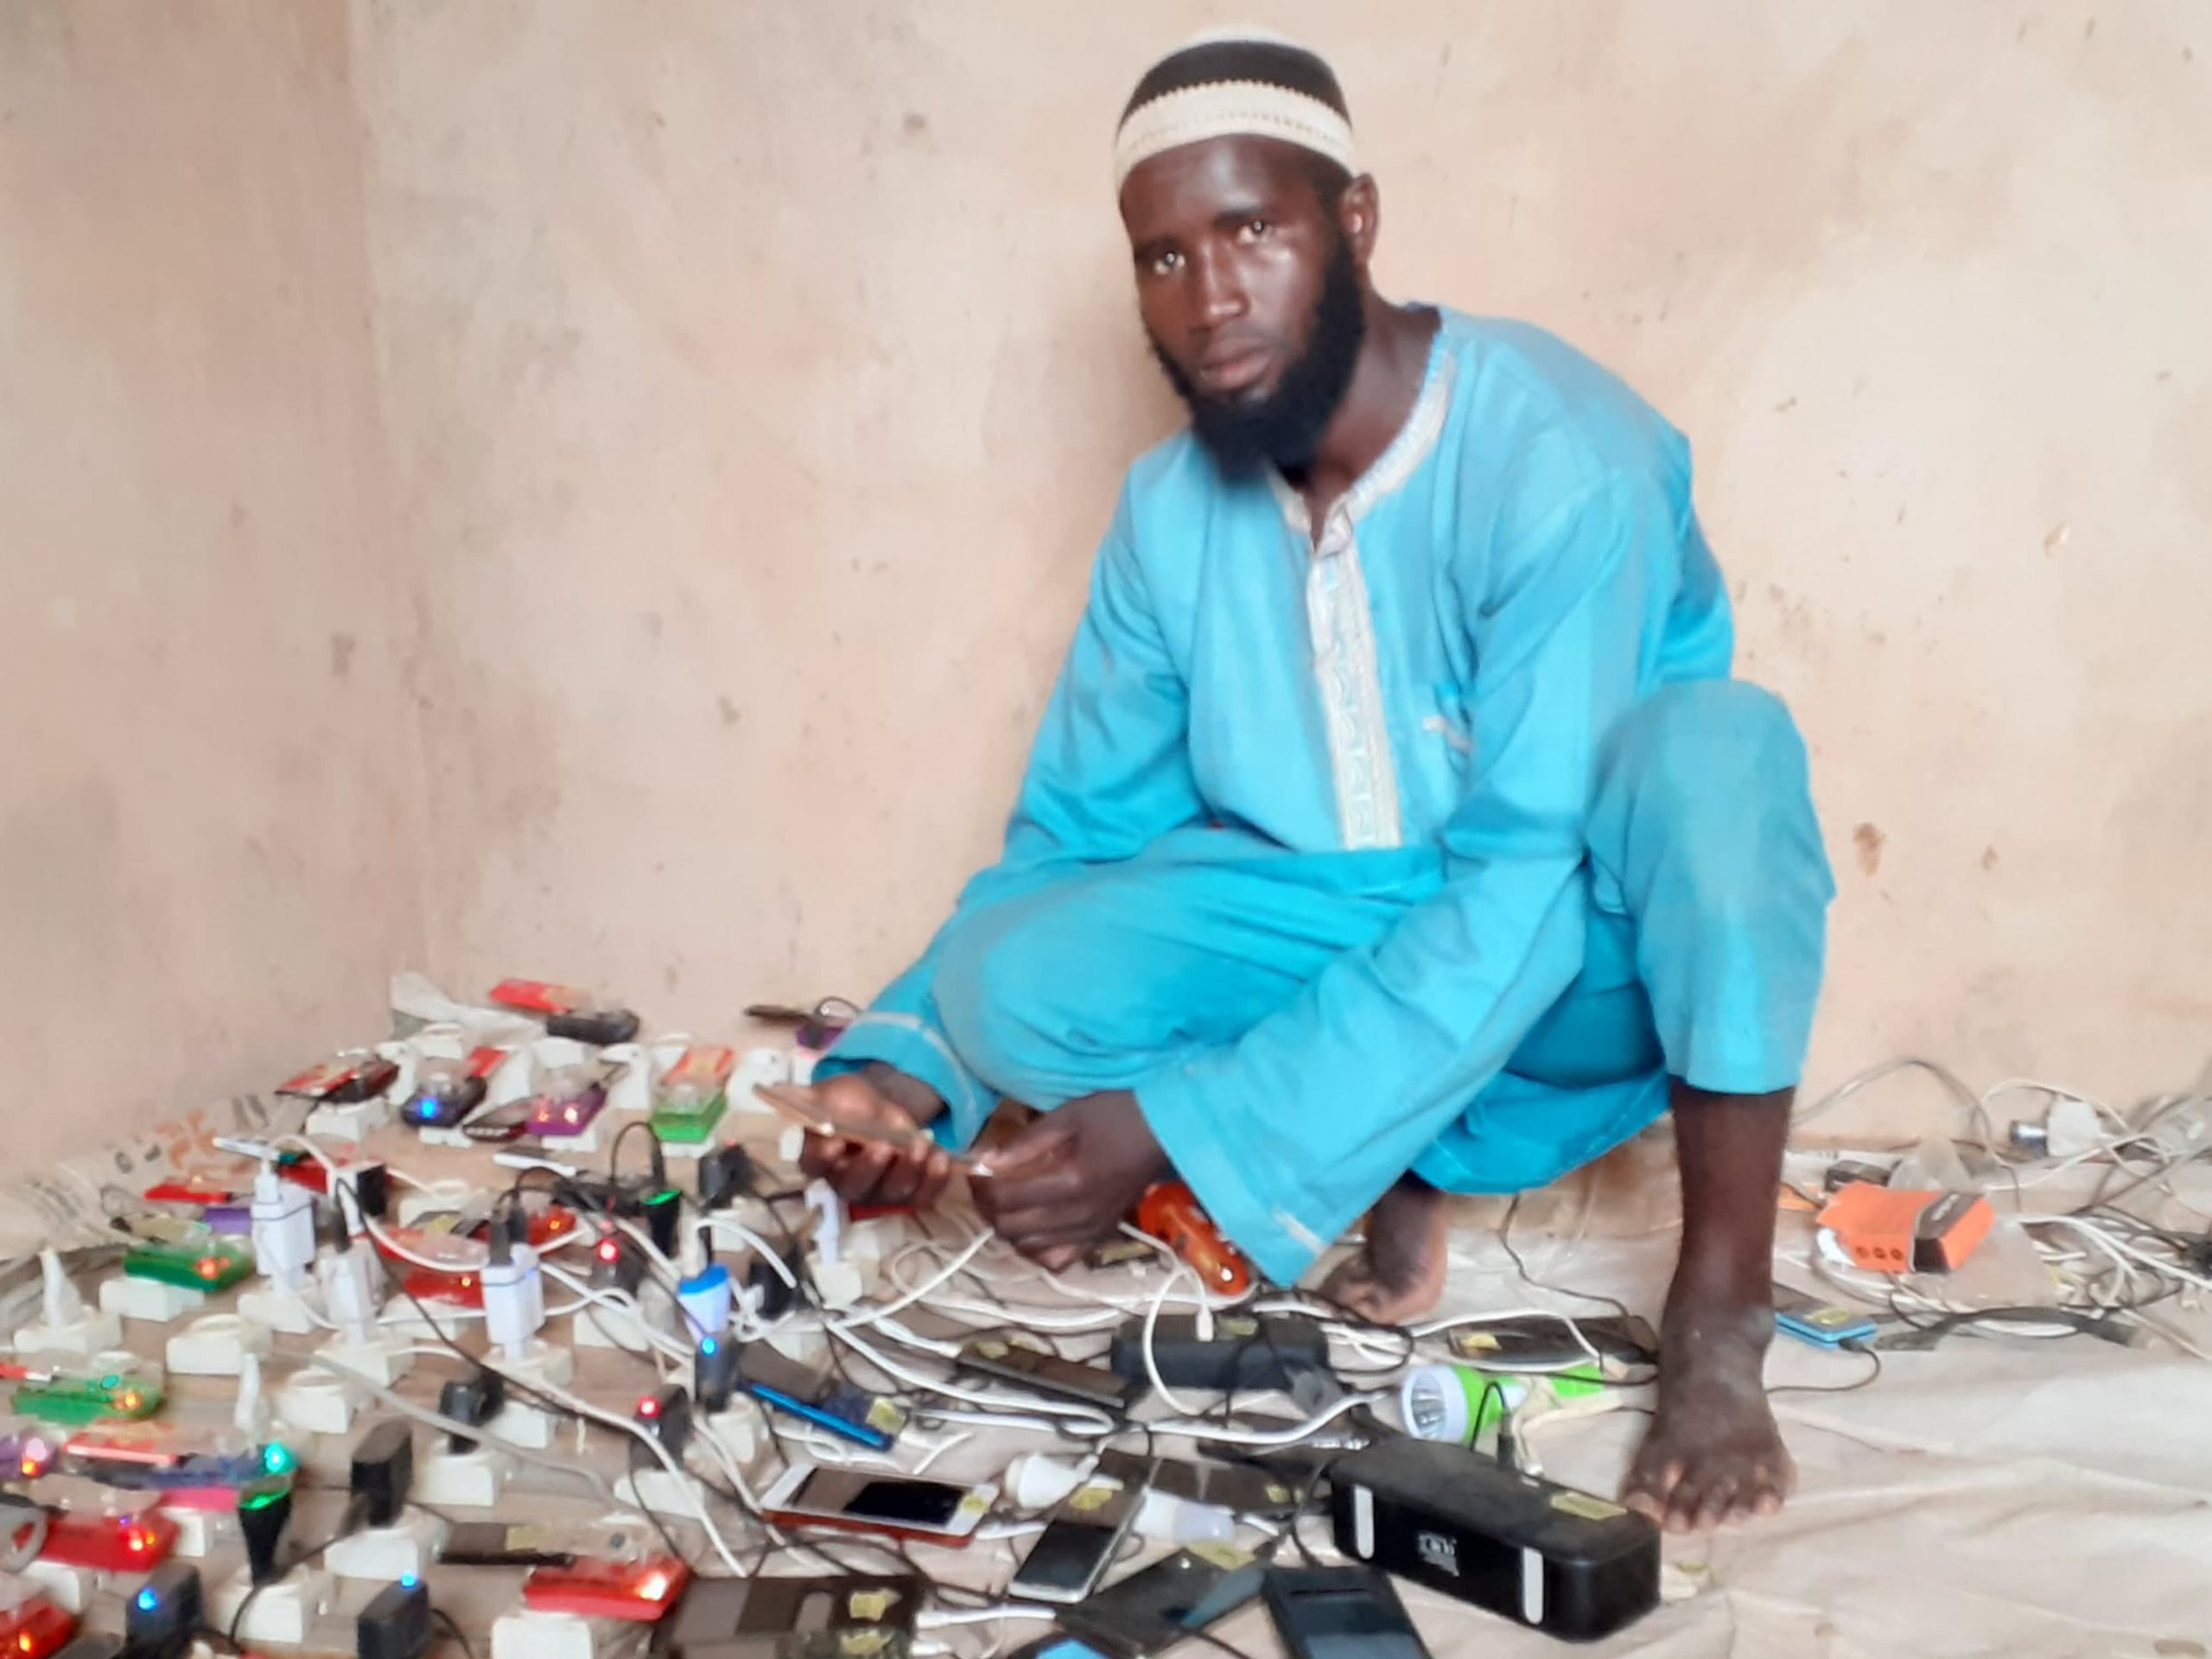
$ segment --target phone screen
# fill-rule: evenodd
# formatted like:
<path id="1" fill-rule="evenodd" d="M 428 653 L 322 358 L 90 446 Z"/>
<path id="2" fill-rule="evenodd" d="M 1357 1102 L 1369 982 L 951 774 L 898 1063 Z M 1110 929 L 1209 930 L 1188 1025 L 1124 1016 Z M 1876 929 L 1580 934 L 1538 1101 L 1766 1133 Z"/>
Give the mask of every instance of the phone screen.
<path id="1" fill-rule="evenodd" d="M 899 1525 L 942 1529 L 952 1521 L 966 1492 L 962 1488 L 937 1482 L 889 1478 L 869 1480 L 840 1506 L 840 1512 L 849 1516 Z"/>
<path id="2" fill-rule="evenodd" d="M 1046 1526 L 1017 1570 L 1012 1585 L 1016 1592 L 1058 1592 L 1072 1596 L 1083 1592 L 1096 1577 L 1118 1545 L 1121 1536 L 1116 1529 L 1061 1522 Z"/>

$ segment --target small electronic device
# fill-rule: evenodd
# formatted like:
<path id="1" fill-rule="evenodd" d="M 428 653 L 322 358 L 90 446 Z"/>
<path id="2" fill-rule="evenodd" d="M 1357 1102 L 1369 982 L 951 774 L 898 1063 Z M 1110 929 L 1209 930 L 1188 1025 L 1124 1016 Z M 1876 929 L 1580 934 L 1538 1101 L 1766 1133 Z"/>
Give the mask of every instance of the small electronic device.
<path id="1" fill-rule="evenodd" d="M 1427 1650 L 1389 1577 L 1368 1567 L 1271 1568 L 1263 1574 L 1260 1593 L 1290 1659 L 1427 1659 Z"/>
<path id="2" fill-rule="evenodd" d="M 400 1111 L 404 1121 L 418 1127 L 450 1128 L 460 1123 L 486 1099 L 492 1075 L 509 1057 L 509 1050 L 486 1045 L 475 1049 L 464 1059 L 430 1058 L 421 1063 L 413 1091 Z"/>
<path id="3" fill-rule="evenodd" d="M 198 1236 L 175 1242 L 144 1240 L 128 1249 L 122 1265 L 124 1274 L 207 1293 L 226 1289 L 249 1276 L 254 1271 L 254 1256 L 250 1243 L 204 1231 Z"/>
<path id="4" fill-rule="evenodd" d="M 794 1525 L 817 1524 L 906 1538 L 955 1548 L 966 1546 L 997 1495 L 997 1487 L 989 1484 L 964 1487 L 949 1483 L 804 1465 L 792 1465 L 762 1497 L 762 1509 L 773 1522 Z"/>
<path id="5" fill-rule="evenodd" d="M 1115 1558 L 1143 1497 L 1141 1490 L 1094 1475 L 1062 1500 L 1020 1563 L 1007 1589 L 1010 1599 L 1065 1605 L 1078 1602 L 1089 1595 Z"/>
<path id="6" fill-rule="evenodd" d="M 606 1106 L 610 1084 L 621 1070 L 619 1065 L 590 1061 L 582 1065 L 555 1068 L 531 1103 L 524 1132 L 543 1141 L 582 1135 Z"/>
<path id="7" fill-rule="evenodd" d="M 205 1603 L 200 1575 L 190 1563 L 174 1559 L 156 1568 L 128 1598 L 125 1605 L 125 1635 L 129 1652 L 153 1659 L 181 1659 L 205 1620 Z"/>
<path id="8" fill-rule="evenodd" d="M 506 979 L 496 985 L 488 995 L 492 1002 L 541 1017 L 549 1034 L 599 1046 L 628 1042 L 637 1035 L 640 1022 L 636 1012 L 606 1002 L 576 988 L 519 979 Z"/>
<path id="9" fill-rule="evenodd" d="M 654 1133 L 664 1141 L 695 1146 L 708 1141 L 728 1109 L 727 1084 L 736 1065 L 736 1050 L 722 1045 L 694 1045 L 687 1048 L 658 1081 L 648 1121 Z"/>
<path id="10" fill-rule="evenodd" d="M 429 1588 L 416 1574 L 409 1573 L 386 1586 L 358 1613 L 356 1620 L 356 1659 L 422 1659 L 434 1640 Z"/>
<path id="11" fill-rule="evenodd" d="M 678 1609 L 655 1633 L 654 1649 L 666 1659 L 906 1659 L 911 1649 L 912 1626 L 928 1592 L 922 1580 L 901 1577 L 832 1576 L 696 1580 Z"/>
<path id="12" fill-rule="evenodd" d="M 1327 1371 L 1329 1355 L 1325 1333 L 1317 1321 L 1300 1316 L 1227 1313 L 1213 1318 L 1211 1336 L 1202 1338 L 1194 1314 L 1163 1314 L 1153 1324 L 1152 1355 L 1162 1381 L 1171 1388 L 1202 1389 L 1222 1392 L 1289 1389 L 1298 1375 Z M 1108 1361 L 1116 1375 L 1134 1380 L 1146 1379 L 1144 1319 L 1139 1316 L 1125 1323 L 1114 1335 Z"/>
<path id="13" fill-rule="evenodd" d="M 1138 1230 L 1163 1243 L 1192 1268 L 1209 1294 L 1240 1297 L 1250 1288 L 1253 1276 L 1250 1263 L 1211 1219 L 1188 1185 L 1178 1180 L 1157 1184 L 1147 1190 L 1138 1205 L 1135 1222 Z"/>
<path id="14" fill-rule="evenodd" d="M 67 1645 L 77 1627 L 77 1617 L 41 1597 L 30 1596 L 0 1613 L 0 1649 L 13 1659 L 47 1659 Z"/>
<path id="15" fill-rule="evenodd" d="M 1658 1605 L 1661 1535 L 1653 1522 L 1605 1499 L 1506 1468 L 1493 1458 L 1463 1446 L 1393 1437 L 1342 1457 L 1333 1468 L 1331 1508 L 1336 1546 L 1348 1556 L 1566 1639 L 1595 1639 L 1623 1628 Z"/>
<path id="16" fill-rule="evenodd" d="M 1900 1274 L 1907 1272 L 1946 1273 L 1961 1266 L 1980 1243 L 1994 1222 L 1994 1211 L 1981 1194 L 1892 1188 L 1854 1181 L 1840 1188 L 1820 1211 L 1816 1220 L 1856 1267 L 1871 1271 Z"/>
<path id="17" fill-rule="evenodd" d="M 536 1103 L 529 1100 L 512 1102 L 480 1112 L 460 1125 L 460 1133 L 470 1141 L 495 1144 L 509 1142 L 520 1138 L 528 1126 Z"/>
<path id="18" fill-rule="evenodd" d="M 178 1524 L 164 1514 L 150 1510 L 141 1515 L 77 1514 L 65 1511 L 50 1513 L 39 1559 L 104 1572 L 146 1573 L 168 1558 L 178 1537 Z"/>
<path id="19" fill-rule="evenodd" d="M 398 1077 L 398 1066 L 368 1050 L 345 1052 L 298 1074 L 279 1086 L 275 1092 L 280 1096 L 308 1099 L 321 1104 L 357 1103 L 382 1095 Z"/>
<path id="20" fill-rule="evenodd" d="M 755 1084 L 753 1094 L 789 1120 L 817 1135 L 888 1146 L 903 1150 L 918 1147 L 944 1152 L 953 1166 L 972 1180 L 989 1178 L 990 1171 L 963 1154 L 944 1148 L 926 1130 L 855 1121 L 834 1112 L 821 1094 L 810 1085 L 773 1082 Z"/>
<path id="21" fill-rule="evenodd" d="M 738 1361 L 737 1385 L 761 1402 L 821 1427 L 839 1437 L 877 1451 L 887 1450 L 906 1426 L 908 1414 L 900 1404 L 789 1358 L 762 1340 L 744 1345 Z"/>
<path id="22" fill-rule="evenodd" d="M 1095 1592 L 1059 1616 L 1064 1625 L 1109 1650 L 1117 1659 L 1135 1659 L 1166 1648 L 1238 1610 L 1257 1596 L 1265 1568 L 1248 1552 L 1230 1544 L 1211 1543 L 1174 1554 Z"/>
<path id="23" fill-rule="evenodd" d="M 108 1373 L 96 1377 L 41 1373 L 26 1376 L 15 1391 L 11 1403 L 13 1411 L 43 1421 L 74 1425 L 114 1420 L 137 1421 L 156 1415 L 164 1402 L 164 1390 L 159 1379 L 125 1373 Z"/>
<path id="24" fill-rule="evenodd" d="M 460 1522 L 450 1527 L 439 1550 L 439 1560 L 447 1565 L 491 1567 L 565 1567 L 574 1565 L 579 1558 L 575 1551 L 557 1548 L 549 1530 L 539 1526 L 493 1522 Z"/>
<path id="25" fill-rule="evenodd" d="M 973 1340 L 962 1346 L 956 1363 L 963 1370 L 1037 1393 L 1096 1407 L 1115 1414 L 1125 1412 L 1145 1392 L 1141 1377 L 1134 1381 L 1109 1369 L 1071 1360 L 1043 1351 L 995 1338 Z"/>
<path id="26" fill-rule="evenodd" d="M 1546 1370 L 1572 1366 L 1588 1361 L 1592 1348 L 1601 1359 L 1625 1366 L 1653 1366 L 1658 1362 L 1658 1337 L 1649 1324 L 1641 1317 L 1612 1315 L 1592 1318 L 1531 1315 L 1465 1328 L 1452 1333 L 1449 1344 L 1454 1356 L 1490 1370 Z"/>
<path id="27" fill-rule="evenodd" d="M 1877 1321 L 1862 1311 L 1830 1304 L 1777 1283 L 1772 1290 L 1777 1330 L 1819 1347 L 1834 1349 L 1870 1342 L 1878 1332 Z"/>
<path id="28" fill-rule="evenodd" d="M 691 1573 L 687 1564 L 676 1556 L 661 1554 L 638 1560 L 583 1559 L 564 1565 L 543 1565 L 533 1568 L 523 1584 L 523 1600 L 526 1608 L 636 1623 L 658 1623 L 675 1605 Z"/>

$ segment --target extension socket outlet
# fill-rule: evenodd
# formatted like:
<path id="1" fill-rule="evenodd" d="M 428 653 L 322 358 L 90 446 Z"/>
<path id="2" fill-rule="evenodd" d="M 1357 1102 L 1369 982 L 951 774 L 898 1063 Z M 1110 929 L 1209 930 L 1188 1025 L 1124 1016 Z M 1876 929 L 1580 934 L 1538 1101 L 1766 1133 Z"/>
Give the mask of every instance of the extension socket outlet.
<path id="1" fill-rule="evenodd" d="M 358 1144 L 376 1130 L 383 1128 L 392 1121 L 392 1109 L 388 1100 L 382 1096 L 351 1103 L 327 1103 L 315 1107 L 305 1121 L 305 1133 L 310 1136 L 332 1138 Z"/>
<path id="2" fill-rule="evenodd" d="M 617 1500 L 652 1514 L 671 1514 L 683 1519 L 696 1520 L 706 1513 L 704 1491 L 700 1482 L 689 1475 L 676 1475 L 656 1462 L 651 1466 L 626 1472 L 614 1484 Z"/>
<path id="3" fill-rule="evenodd" d="M 310 1281 L 298 1288 L 287 1288 L 267 1283 L 240 1290 L 236 1304 L 238 1314 L 269 1331 L 291 1335 L 308 1335 L 327 1328 L 327 1320 L 321 1315 L 320 1288 Z"/>
<path id="4" fill-rule="evenodd" d="M 410 1340 L 403 1336 L 373 1338 L 366 1343 L 354 1343 L 340 1336 L 316 1348 L 315 1355 L 388 1389 L 411 1369 L 414 1357 Z"/>
<path id="5" fill-rule="evenodd" d="M 71 1614 L 82 1616 L 90 1604 L 97 1586 L 97 1573 L 92 1569 L 35 1559 L 22 1569 L 19 1576 L 45 1599 Z"/>
<path id="6" fill-rule="evenodd" d="M 57 1354 L 86 1357 L 122 1345 L 123 1335 L 120 1316 L 106 1308 L 104 1293 L 99 1310 L 86 1309 L 79 1318 L 64 1323 L 26 1325 L 14 1332 L 13 1347 L 16 1355 Z"/>
<path id="7" fill-rule="evenodd" d="M 429 1453 L 417 1464 L 412 1488 L 414 1498 L 434 1507 L 489 1508 L 497 1504 L 505 1483 L 513 1471 L 514 1459 L 498 1450 L 480 1446 L 467 1452 L 443 1450 Z"/>
<path id="8" fill-rule="evenodd" d="M 812 1286 L 823 1309 L 838 1312 L 858 1304 L 867 1289 L 863 1273 L 855 1262 L 842 1259 L 834 1263 L 817 1263 L 811 1271 Z"/>
<path id="9" fill-rule="evenodd" d="M 309 1369 L 297 1374 L 276 1392 L 274 1409 L 277 1421 L 286 1427 L 314 1433 L 344 1433 L 350 1428 L 357 1408 L 350 1389 L 333 1373 Z"/>
<path id="10" fill-rule="evenodd" d="M 511 1382 L 553 1389 L 566 1389 L 574 1379 L 575 1362 L 570 1349 L 535 1338 L 524 1345 L 521 1353 L 494 1352 L 489 1358 L 493 1368 L 505 1374 Z"/>
<path id="11" fill-rule="evenodd" d="M 409 1510 L 392 1526 L 364 1529 L 340 1538 L 327 1548 L 324 1559 L 329 1572 L 338 1578 L 391 1582 L 407 1577 L 422 1578 L 436 1558 L 448 1529 L 445 1522 L 424 1511 Z"/>
<path id="12" fill-rule="evenodd" d="M 638 1313 L 610 1304 L 595 1304 L 579 1308 L 570 1321 L 570 1337 L 574 1347 L 644 1354 L 652 1351 L 657 1328 Z"/>
<path id="13" fill-rule="evenodd" d="M 473 1326 L 480 1326 L 480 1316 L 476 1310 L 460 1304 L 426 1299 L 419 1304 L 402 1299 L 395 1299 L 380 1321 L 380 1329 L 391 1335 L 416 1338 L 456 1338 Z"/>
<path id="14" fill-rule="evenodd" d="M 207 1299 L 204 1293 L 157 1280 L 119 1274 L 101 1282 L 99 1296 L 101 1311 L 119 1319 L 167 1324 L 204 1310 Z"/>
<path id="15" fill-rule="evenodd" d="M 512 1401 L 483 1425 L 483 1433 L 489 1437 L 524 1449 L 546 1450 L 552 1446 L 558 1421 L 553 1414 L 539 1408 Z"/>
<path id="16" fill-rule="evenodd" d="M 787 1358 L 804 1365 L 818 1369 L 826 1363 L 829 1351 L 827 1339 L 817 1330 L 772 1331 L 766 1338 L 770 1347 Z"/>
<path id="17" fill-rule="evenodd" d="M 727 1409 L 706 1414 L 700 1420 L 696 1432 L 715 1440 L 739 1466 L 749 1465 L 771 1443 L 771 1437 L 763 1410 L 749 1395 L 734 1395 Z"/>
<path id="18" fill-rule="evenodd" d="M 328 1611 L 334 1600 L 334 1580 L 328 1573 L 312 1567 L 296 1567 L 280 1580 L 256 1588 L 244 1572 L 224 1583 L 213 1592 L 208 1623 L 214 1629 L 234 1634 L 241 1643 L 303 1646 L 315 1620 Z"/>
<path id="19" fill-rule="evenodd" d="M 594 1659 L 599 1635 L 605 1634 L 611 1646 L 621 1628 L 613 1620 L 590 1620 L 571 1614 L 521 1609 L 500 1616 L 493 1624 L 491 1659 Z"/>
<path id="20" fill-rule="evenodd" d="M 223 1518 L 218 1512 L 192 1508 L 163 1505 L 156 1512 L 176 1526 L 177 1533 L 170 1551 L 172 1557 L 196 1560 L 206 1559 L 225 1538 Z"/>
<path id="21" fill-rule="evenodd" d="M 257 1357 L 268 1353 L 271 1340 L 269 1328 L 238 1313 L 204 1314 L 169 1337 L 165 1346 L 165 1364 L 169 1373 L 186 1376 L 238 1376 L 249 1354 Z"/>

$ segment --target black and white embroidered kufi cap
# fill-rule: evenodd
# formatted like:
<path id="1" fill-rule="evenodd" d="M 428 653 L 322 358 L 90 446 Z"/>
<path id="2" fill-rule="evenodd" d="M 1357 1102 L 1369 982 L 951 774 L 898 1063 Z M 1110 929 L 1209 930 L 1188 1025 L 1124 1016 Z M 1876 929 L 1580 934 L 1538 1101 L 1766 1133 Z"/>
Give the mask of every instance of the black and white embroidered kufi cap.
<path id="1" fill-rule="evenodd" d="M 1123 111 L 1115 145 L 1115 182 L 1117 191 L 1135 166 L 1163 151 L 1205 140 L 1236 135 L 1260 136 L 1294 143 L 1323 156 L 1352 175 L 1358 173 L 1346 102 L 1333 72 L 1320 56 L 1281 36 L 1254 29 L 1204 34 L 1157 62 L 1141 79 Z"/>

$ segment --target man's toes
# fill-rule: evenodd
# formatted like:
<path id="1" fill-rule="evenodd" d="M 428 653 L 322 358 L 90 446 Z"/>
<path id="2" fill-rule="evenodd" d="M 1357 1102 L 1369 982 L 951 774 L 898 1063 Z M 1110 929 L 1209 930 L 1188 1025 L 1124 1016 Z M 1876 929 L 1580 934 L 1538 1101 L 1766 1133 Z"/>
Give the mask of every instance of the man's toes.
<path id="1" fill-rule="evenodd" d="M 1622 1502 L 1628 1507 L 1662 1524 L 1666 1522 L 1670 1500 L 1685 1471 L 1679 1459 L 1653 1459 L 1648 1465 L 1641 1458 L 1632 1468 L 1624 1491 Z"/>

